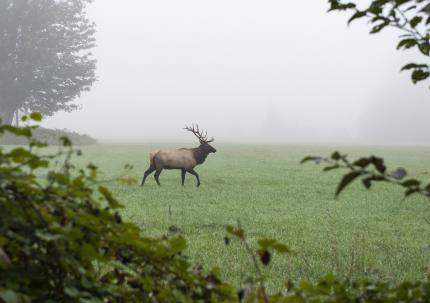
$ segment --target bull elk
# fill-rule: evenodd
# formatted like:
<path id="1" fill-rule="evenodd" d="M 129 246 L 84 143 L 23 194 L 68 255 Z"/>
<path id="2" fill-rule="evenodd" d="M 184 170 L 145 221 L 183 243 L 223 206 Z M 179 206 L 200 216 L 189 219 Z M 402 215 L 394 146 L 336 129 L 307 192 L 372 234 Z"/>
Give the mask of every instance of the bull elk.
<path id="1" fill-rule="evenodd" d="M 194 170 L 195 166 L 202 164 L 210 153 L 215 153 L 216 149 L 212 147 L 209 143 L 213 142 L 214 138 L 207 140 L 207 132 L 201 131 L 197 124 L 195 128 L 193 124 L 192 127 L 185 127 L 184 129 L 193 133 L 199 140 L 200 146 L 196 148 L 182 148 L 174 150 L 155 150 L 150 153 L 150 167 L 145 172 L 142 181 L 141 186 L 143 186 L 147 177 L 155 171 L 154 177 L 158 185 L 160 186 L 159 177 L 163 169 L 177 169 L 181 170 L 182 182 L 184 186 L 185 176 L 187 172 L 195 176 L 197 180 L 197 187 L 200 186 L 200 179 L 198 173 Z"/>

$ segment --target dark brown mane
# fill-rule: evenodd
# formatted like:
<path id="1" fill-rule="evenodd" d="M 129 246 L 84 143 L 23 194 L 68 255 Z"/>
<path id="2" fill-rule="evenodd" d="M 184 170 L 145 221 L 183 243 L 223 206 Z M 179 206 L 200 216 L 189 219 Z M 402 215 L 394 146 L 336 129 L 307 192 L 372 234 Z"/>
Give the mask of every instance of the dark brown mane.
<path id="1" fill-rule="evenodd" d="M 208 152 L 203 149 L 204 148 L 199 147 L 191 149 L 193 153 L 195 159 L 198 165 L 199 164 L 203 164 L 206 159 L 208 155 Z"/>

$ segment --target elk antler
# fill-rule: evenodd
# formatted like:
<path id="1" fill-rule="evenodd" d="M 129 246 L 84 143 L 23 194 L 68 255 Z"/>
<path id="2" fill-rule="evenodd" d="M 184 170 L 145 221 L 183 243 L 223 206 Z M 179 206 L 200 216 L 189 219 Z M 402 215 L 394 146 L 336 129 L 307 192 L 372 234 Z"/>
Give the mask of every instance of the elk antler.
<path id="1" fill-rule="evenodd" d="M 200 130 L 198 124 L 196 124 L 196 128 L 193 123 L 192 127 L 190 127 L 186 126 L 184 129 L 191 132 L 199 139 L 200 143 L 209 143 L 214 141 L 214 140 L 213 136 L 209 141 L 207 138 L 207 131 L 204 132 L 204 134 L 203 134 L 203 130 Z"/>

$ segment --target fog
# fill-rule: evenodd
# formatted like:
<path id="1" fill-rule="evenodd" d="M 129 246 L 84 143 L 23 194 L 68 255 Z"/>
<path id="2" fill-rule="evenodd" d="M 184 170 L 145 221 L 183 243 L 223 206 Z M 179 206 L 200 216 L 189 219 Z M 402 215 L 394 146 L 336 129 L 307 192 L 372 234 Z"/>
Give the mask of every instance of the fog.
<path id="1" fill-rule="evenodd" d="M 301 1 L 275 0 L 156 0 L 97 0 L 89 7 L 89 15 L 98 24 L 97 47 L 93 52 L 98 60 L 98 80 L 91 92 L 83 94 L 76 102 L 82 105 L 81 110 L 71 113 L 59 113 L 45 120 L 44 126 L 86 133 L 102 141 L 146 142 L 153 141 L 190 141 L 194 138 L 181 129 L 187 124 L 198 122 L 218 142 L 352 144 L 430 144 L 430 91 L 427 84 L 413 85 L 409 79 L 409 74 L 399 72 L 402 65 L 412 60 L 422 63 L 425 58 L 413 52 L 400 52 L 395 50 L 398 32 L 387 31 L 377 35 L 368 35 L 369 25 L 362 21 L 346 26 L 347 14 L 327 13 L 328 5 L 324 0 Z"/>

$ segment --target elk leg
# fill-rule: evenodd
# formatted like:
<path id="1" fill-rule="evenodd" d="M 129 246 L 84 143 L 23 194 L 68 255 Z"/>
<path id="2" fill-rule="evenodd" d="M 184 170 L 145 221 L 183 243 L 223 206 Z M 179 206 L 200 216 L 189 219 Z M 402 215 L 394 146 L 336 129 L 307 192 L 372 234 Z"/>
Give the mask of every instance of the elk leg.
<path id="1" fill-rule="evenodd" d="M 185 179 L 186 171 L 187 170 L 183 169 L 181 171 L 182 182 L 182 186 L 184 186 Z"/>
<path id="2" fill-rule="evenodd" d="M 148 169 L 148 170 L 145 171 L 141 184 L 141 186 L 143 186 L 147 177 L 153 172 L 155 171 L 155 167 L 151 165 Z"/>
<path id="3" fill-rule="evenodd" d="M 188 172 L 196 177 L 197 181 L 197 187 L 201 186 L 200 185 L 200 181 L 198 173 L 193 170 L 195 169 L 192 169 L 188 170 Z"/>
<path id="4" fill-rule="evenodd" d="M 162 169 L 157 169 L 154 175 L 156 181 L 159 186 L 161 186 L 160 182 L 159 181 L 159 177 L 161 173 Z"/>

